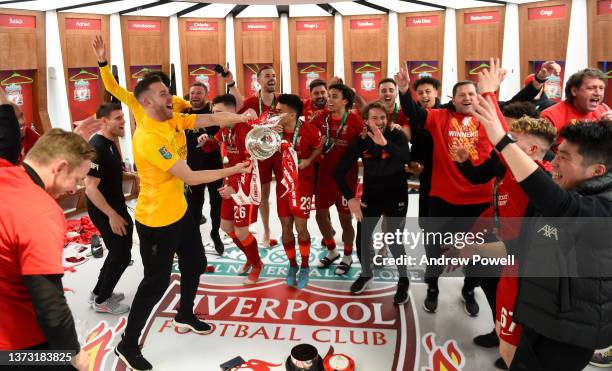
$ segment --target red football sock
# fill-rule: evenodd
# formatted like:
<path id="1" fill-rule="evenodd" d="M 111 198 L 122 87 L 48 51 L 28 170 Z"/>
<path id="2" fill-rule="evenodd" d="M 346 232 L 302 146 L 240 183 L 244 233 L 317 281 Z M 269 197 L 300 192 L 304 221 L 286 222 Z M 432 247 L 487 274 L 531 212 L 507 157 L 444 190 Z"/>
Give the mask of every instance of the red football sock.
<path id="1" fill-rule="evenodd" d="M 310 252 L 310 240 L 306 240 L 306 241 L 299 240 L 298 242 L 301 258 L 301 267 L 304 268 L 308 268 L 309 266 L 309 262 L 308 264 Z"/>
<path id="2" fill-rule="evenodd" d="M 283 246 L 290 264 L 291 267 L 297 266 L 296 255 L 295 240 L 290 240 L 292 241 L 286 241 L 288 242 L 283 241 Z"/>
<path id="3" fill-rule="evenodd" d="M 242 245 L 244 248 L 244 252 L 247 257 L 247 259 L 251 261 L 253 265 L 259 265 L 261 262 L 258 249 L 257 241 L 253 235 L 250 232 L 245 239 L 241 241 Z"/>
<path id="4" fill-rule="evenodd" d="M 344 247 L 344 256 L 350 256 L 352 253 L 353 248 L 352 244 L 345 244 Z"/>
<path id="5" fill-rule="evenodd" d="M 329 239 L 324 239 L 324 244 L 327 246 L 328 250 L 333 250 L 336 248 L 336 244 L 334 239 L 333 237 Z"/>
<path id="6" fill-rule="evenodd" d="M 244 250 L 243 246 L 242 248 L 242 243 L 236 235 L 234 231 L 231 232 L 227 234 L 237 246 L 242 250 Z"/>

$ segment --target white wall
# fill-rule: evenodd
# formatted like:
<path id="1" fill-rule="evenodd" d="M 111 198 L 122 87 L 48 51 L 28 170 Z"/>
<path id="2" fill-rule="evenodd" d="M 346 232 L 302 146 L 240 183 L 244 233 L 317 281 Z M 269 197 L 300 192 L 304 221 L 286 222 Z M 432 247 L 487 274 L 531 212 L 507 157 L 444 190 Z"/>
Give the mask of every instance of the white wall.
<path id="1" fill-rule="evenodd" d="M 110 15 L 110 40 L 113 40 L 110 44 L 110 66 L 114 65 L 117 66 L 118 74 L 118 83 L 122 86 L 126 87 L 127 85 L 124 63 L 124 58 L 121 33 L 120 17 L 118 13 Z M 132 140 L 131 126 L 126 123 L 125 128 L 125 134 L 123 138 L 120 138 L 120 144 L 124 162 L 134 165 L 132 145 Z M 130 113 L 128 107 L 123 103 L 123 112 L 127 122 L 129 122 Z"/>
<path id="2" fill-rule="evenodd" d="M 52 127 L 71 131 L 72 127 L 69 110 L 65 76 L 61 50 L 61 46 L 59 33 L 58 20 L 56 11 L 45 11 L 46 21 L 46 51 L 47 73 L 47 102 L 48 112 Z"/>
<path id="3" fill-rule="evenodd" d="M 280 53 L 281 67 L 282 89 L 281 93 L 291 93 L 291 70 L 292 68 L 290 60 L 289 31 L 288 20 L 288 16 L 285 14 L 281 14 L 280 19 Z"/>
<path id="4" fill-rule="evenodd" d="M 587 2 L 588 0 L 573 0 L 571 4 L 571 14 L 569 28 L 567 47 L 567 54 L 565 62 L 565 72 L 564 77 L 566 81 L 570 75 L 581 69 L 587 68 L 589 63 L 588 48 Z M 565 99 L 565 81 L 562 82 L 563 92 L 562 99 Z"/>
<path id="5" fill-rule="evenodd" d="M 176 79 L 176 90 L 177 96 L 183 97 L 182 75 L 181 62 L 180 48 L 179 33 L 178 16 L 174 15 L 169 18 L 169 41 L 170 63 L 174 64 L 175 70 L 174 68 Z"/>
<path id="6" fill-rule="evenodd" d="M 445 15 L 444 51 L 442 71 L 443 71 L 442 87 L 442 91 L 439 97 L 443 103 L 447 101 L 452 94 L 452 86 L 456 83 L 458 78 L 457 65 L 457 50 L 456 27 L 456 19 L 455 10 L 448 8 Z"/>
<path id="7" fill-rule="evenodd" d="M 506 4 L 504 28 L 503 50 L 501 59 L 502 65 L 507 71 L 506 77 L 500 88 L 500 101 L 509 100 L 521 89 L 520 68 L 520 48 L 519 21 L 518 4 Z"/>
<path id="8" fill-rule="evenodd" d="M 343 49 L 344 51 L 343 35 L 342 16 L 338 13 L 334 15 L 334 75 L 344 79 L 344 56 Z"/>

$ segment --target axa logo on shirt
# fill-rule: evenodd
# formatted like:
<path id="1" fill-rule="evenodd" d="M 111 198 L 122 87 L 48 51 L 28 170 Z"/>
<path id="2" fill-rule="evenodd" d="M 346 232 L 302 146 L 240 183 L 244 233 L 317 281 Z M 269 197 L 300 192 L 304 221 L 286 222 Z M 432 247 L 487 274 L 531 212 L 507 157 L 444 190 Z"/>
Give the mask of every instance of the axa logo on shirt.
<path id="1" fill-rule="evenodd" d="M 540 228 L 537 232 L 538 233 L 542 233 L 545 237 L 553 239 L 551 238 L 555 237 L 553 238 L 558 241 L 559 240 L 558 235 L 558 229 L 555 227 L 551 226 L 547 224 Z"/>
<path id="2" fill-rule="evenodd" d="M 159 148 L 159 152 L 164 159 L 169 160 L 172 158 L 172 155 L 165 146 L 163 146 Z"/>

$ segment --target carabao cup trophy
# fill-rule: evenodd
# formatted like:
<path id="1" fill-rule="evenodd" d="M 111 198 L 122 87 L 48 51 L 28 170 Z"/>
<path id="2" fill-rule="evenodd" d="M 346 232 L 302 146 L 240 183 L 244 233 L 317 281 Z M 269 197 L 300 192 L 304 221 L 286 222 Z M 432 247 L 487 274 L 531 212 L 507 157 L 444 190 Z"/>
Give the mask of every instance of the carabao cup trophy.
<path id="1" fill-rule="evenodd" d="M 266 121 L 254 126 L 247 134 L 245 140 L 245 145 L 247 152 L 255 159 L 260 160 L 265 160 L 273 156 L 275 152 L 279 151 L 281 144 L 281 137 L 279 133 L 272 129 L 279 121 L 282 115 L 271 117 L 266 120 Z"/>

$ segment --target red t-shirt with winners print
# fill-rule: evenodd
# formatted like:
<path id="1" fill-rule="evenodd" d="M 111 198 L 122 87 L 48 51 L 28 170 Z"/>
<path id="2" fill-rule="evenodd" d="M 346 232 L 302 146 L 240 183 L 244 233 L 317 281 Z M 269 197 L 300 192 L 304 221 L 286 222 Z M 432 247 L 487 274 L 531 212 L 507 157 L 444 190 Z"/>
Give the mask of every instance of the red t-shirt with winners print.
<path id="1" fill-rule="evenodd" d="M 490 203 L 493 192 L 493 181 L 480 185 L 473 185 L 462 175 L 452 159 L 450 152 L 455 142 L 468 149 L 469 159 L 474 165 L 478 165 L 487 159 L 493 147 L 487 137 L 485 129 L 474 117 L 456 112 L 449 109 L 428 109 L 425 127 L 431 134 L 434 142 L 431 189 L 430 197 L 438 197 L 449 203 L 460 205 Z M 488 93 L 484 95 L 491 97 L 501 120 L 507 131 L 507 127 L 498 106 L 497 100 L 494 94 Z"/>

